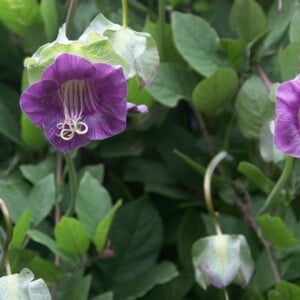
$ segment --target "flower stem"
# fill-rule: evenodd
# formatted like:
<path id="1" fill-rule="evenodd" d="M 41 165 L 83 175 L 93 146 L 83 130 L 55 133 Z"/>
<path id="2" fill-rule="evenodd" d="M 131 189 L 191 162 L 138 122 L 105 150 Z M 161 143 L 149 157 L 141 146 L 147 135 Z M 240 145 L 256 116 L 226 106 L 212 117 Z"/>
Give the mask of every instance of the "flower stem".
<path id="1" fill-rule="evenodd" d="M 126 0 L 121 0 L 122 2 L 122 24 L 123 28 L 127 28 L 128 26 L 128 1 Z"/>
<path id="2" fill-rule="evenodd" d="M 159 30 L 160 46 L 161 52 L 160 54 L 162 62 L 164 60 L 165 52 L 165 0 L 159 0 L 158 14 L 159 16 Z"/>
<path id="3" fill-rule="evenodd" d="M 11 268 L 9 258 L 9 252 L 8 254 L 9 248 L 8 250 L 12 237 L 12 224 L 9 213 L 8 209 L 4 201 L 0 198 L 0 208 L 5 221 L 6 227 L 6 237 L 5 242 L 3 248 L 3 259 L 7 275 L 11 275 Z"/>
<path id="4" fill-rule="evenodd" d="M 227 289 L 224 289 L 224 294 L 225 300 L 230 300 L 229 295 Z"/>
<path id="5" fill-rule="evenodd" d="M 267 211 L 272 205 L 276 199 L 276 197 L 278 194 L 282 189 L 284 187 L 290 176 L 293 168 L 293 158 L 291 157 L 287 157 L 286 159 L 284 168 L 282 173 L 276 184 L 269 195 L 265 202 L 263 206 L 260 210 L 259 214 L 261 214 Z"/>
<path id="6" fill-rule="evenodd" d="M 70 3 L 68 10 L 67 16 L 66 19 L 66 33 L 67 37 L 69 36 L 70 32 L 71 25 L 75 14 L 76 9 L 78 2 L 78 0 L 71 0 Z"/>
<path id="7" fill-rule="evenodd" d="M 208 166 L 205 173 L 204 180 L 204 194 L 206 206 L 209 213 L 213 219 L 215 227 L 216 233 L 218 234 L 222 234 L 221 228 L 220 227 L 218 214 L 216 213 L 214 209 L 213 204 L 211 193 L 211 182 L 213 173 L 215 169 L 223 159 L 227 156 L 227 152 L 223 151 L 219 153 L 211 160 L 211 161 Z"/>
<path id="8" fill-rule="evenodd" d="M 69 180 L 70 190 L 70 202 L 69 207 L 66 213 L 67 216 L 72 214 L 74 207 L 76 194 L 77 192 L 77 176 L 73 159 L 70 153 L 66 153 L 65 155 L 65 159 L 67 167 Z"/>

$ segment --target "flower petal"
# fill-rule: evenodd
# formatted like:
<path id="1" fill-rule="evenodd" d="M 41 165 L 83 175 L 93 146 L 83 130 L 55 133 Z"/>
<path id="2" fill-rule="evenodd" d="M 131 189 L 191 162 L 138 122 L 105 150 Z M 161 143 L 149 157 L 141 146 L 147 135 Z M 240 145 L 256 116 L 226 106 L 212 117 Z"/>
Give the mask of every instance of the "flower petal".
<path id="1" fill-rule="evenodd" d="M 64 120 L 57 117 L 47 121 L 44 126 L 45 134 L 50 143 L 58 150 L 61 152 L 69 152 L 76 149 L 81 147 L 84 146 L 90 142 L 89 138 L 85 135 L 77 135 L 76 133 L 72 139 L 67 141 L 63 139 L 59 136 L 59 130 L 57 129 L 57 125 L 60 121 Z"/>
<path id="2" fill-rule="evenodd" d="M 95 64 L 97 71 L 97 75 L 92 80 L 95 88 L 94 101 L 99 109 L 93 112 L 87 111 L 83 120 L 88 126 L 88 131 L 87 136 L 92 140 L 100 139 L 101 140 L 117 134 L 125 130 L 126 124 L 126 118 L 127 110 L 126 106 L 127 82 L 122 69 L 120 68 L 115 68 L 109 65 L 103 63 Z"/>
<path id="3" fill-rule="evenodd" d="M 22 110 L 26 113 L 33 123 L 40 127 L 42 126 L 45 120 L 45 117 L 55 113 L 59 106 L 57 99 L 56 100 L 57 94 L 57 85 L 54 81 L 50 80 L 42 80 L 32 85 L 26 90 L 22 93 L 20 101 L 20 105 Z"/>
<path id="4" fill-rule="evenodd" d="M 300 105 L 300 78 L 298 75 L 295 79 L 285 82 L 279 85 L 279 86 L 276 93 L 276 110 L 277 116 L 281 115 L 282 113 L 286 113 L 286 111 L 295 112 L 297 115 Z"/>
<path id="5" fill-rule="evenodd" d="M 279 150 L 289 155 L 296 157 L 300 157 L 300 137 L 298 121 L 296 112 L 291 112 L 287 110 L 287 111 L 276 118 L 275 125 L 274 136 L 275 144 Z"/>
<path id="6" fill-rule="evenodd" d="M 56 81 L 60 86 L 64 83 L 69 80 L 76 79 L 88 80 L 95 76 L 97 71 L 94 65 L 89 61 L 79 56 L 66 53 L 63 53 L 57 57 L 53 63 L 43 72 L 42 76 L 42 80 L 48 79 Z"/>
<path id="7" fill-rule="evenodd" d="M 148 111 L 148 107 L 145 105 L 138 105 L 131 103 L 127 103 L 127 112 L 130 113 L 147 113 Z"/>

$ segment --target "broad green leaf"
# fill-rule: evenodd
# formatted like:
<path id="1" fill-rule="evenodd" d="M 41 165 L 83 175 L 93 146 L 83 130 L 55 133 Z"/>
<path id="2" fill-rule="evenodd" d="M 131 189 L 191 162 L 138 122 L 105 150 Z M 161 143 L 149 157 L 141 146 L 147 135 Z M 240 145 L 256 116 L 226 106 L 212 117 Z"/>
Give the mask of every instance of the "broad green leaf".
<path id="1" fill-rule="evenodd" d="M 48 158 L 43 160 L 37 164 L 33 165 L 34 164 L 25 165 L 21 165 L 20 168 L 21 171 L 23 176 L 29 181 L 33 184 L 35 184 L 48 175 L 55 172 L 55 168 L 56 166 L 54 157 L 50 157 Z"/>
<path id="2" fill-rule="evenodd" d="M 162 63 L 159 67 L 157 77 L 151 85 L 147 89 L 152 96 L 159 102 L 163 104 L 168 107 L 175 107 L 181 99 L 187 100 L 191 100 L 192 96 L 192 91 L 197 82 L 197 78 L 193 72 L 185 66 L 176 64 L 166 63 Z"/>
<path id="3" fill-rule="evenodd" d="M 237 96 L 235 108 L 236 109 L 237 119 L 239 126 L 244 136 L 248 138 L 258 138 L 260 134 L 260 131 L 265 121 L 273 117 L 274 111 L 274 104 L 270 102 L 268 96 L 268 92 L 266 88 L 260 78 L 256 76 L 253 76 L 245 81 L 239 92 Z"/>
<path id="4" fill-rule="evenodd" d="M 161 41 L 160 32 L 160 26 L 159 22 L 154 23 L 149 19 L 151 18 L 147 18 L 144 30 L 145 31 L 151 34 L 151 35 L 157 43 L 158 48 L 160 55 L 161 61 L 166 61 L 175 63 L 184 62 L 182 58 L 175 47 L 173 37 L 172 30 L 170 24 L 166 23 L 164 25 L 164 39 L 165 40 Z"/>
<path id="5" fill-rule="evenodd" d="M 225 68 L 218 69 L 210 76 L 201 81 L 194 89 L 192 99 L 195 106 L 199 111 L 211 116 L 220 114 L 227 105 L 233 98 L 237 91 L 239 82 L 238 77 L 236 73 L 233 69 Z M 223 79 L 226 78 L 226 80 Z"/>
<path id="6" fill-rule="evenodd" d="M 300 288 L 298 285 L 284 281 L 282 281 L 276 285 L 275 289 L 269 291 L 268 294 L 268 300 L 296 300 L 300 299 Z"/>
<path id="7" fill-rule="evenodd" d="M 178 231 L 177 238 L 177 250 L 180 262 L 186 269 L 191 270 L 193 269 L 192 262 L 192 258 L 191 251 L 193 243 L 201 236 L 205 233 L 205 229 L 202 221 L 200 216 L 198 212 L 190 209 L 185 212 L 181 220 Z"/>
<path id="8" fill-rule="evenodd" d="M 57 33 L 58 29 L 58 17 L 56 7 L 56 1 L 54 0 L 42 0 L 40 5 L 41 15 L 44 25 L 46 34 L 49 41 L 53 40 L 55 37 Z"/>
<path id="9" fill-rule="evenodd" d="M 27 232 L 30 228 L 31 216 L 30 212 L 27 208 L 22 215 L 20 217 L 15 225 L 13 229 L 13 234 L 11 244 L 16 248 L 21 248 L 25 239 Z"/>
<path id="10" fill-rule="evenodd" d="M 3 300 L 51 300 L 51 296 L 47 286 L 45 282 L 41 279 L 34 280 L 34 274 L 28 269 L 23 269 L 19 274 L 15 274 L 4 276 L 0 278 L 0 299 Z"/>
<path id="11" fill-rule="evenodd" d="M 281 77 L 282 81 L 290 80 L 297 76 L 300 70 L 300 66 L 299 68 L 300 62 L 299 55 L 298 55 L 300 51 L 300 41 L 296 41 L 296 42 L 289 44 L 286 48 L 281 51 L 279 57 L 279 61 Z"/>
<path id="12" fill-rule="evenodd" d="M 23 142 L 27 145 L 36 149 L 40 149 L 44 147 L 46 142 L 43 131 L 42 129 L 35 126 L 30 120 L 25 113 L 22 113 L 21 120 L 21 135 Z"/>
<path id="13" fill-rule="evenodd" d="M 5 181 L 0 179 L 0 197 L 3 199 L 7 206 L 11 217 L 13 222 L 16 223 L 25 210 L 28 208 L 27 199 L 30 189 L 29 185 L 23 181 L 19 180 L 9 180 Z"/>
<path id="14" fill-rule="evenodd" d="M 89 292 L 91 284 L 92 278 L 91 276 L 87 276 L 83 277 L 82 276 L 75 278 L 70 277 L 71 281 L 66 287 L 66 285 L 62 285 L 57 288 L 61 288 L 61 295 L 58 300 L 65 300 L 69 299 L 76 300 L 85 300 L 89 299 Z"/>
<path id="15" fill-rule="evenodd" d="M 102 220 L 100 220 L 97 226 L 94 238 L 94 242 L 97 250 L 98 252 L 102 252 L 104 249 L 107 238 L 109 231 L 111 225 L 117 211 L 121 206 L 123 202 L 119 200 L 108 213 Z"/>
<path id="16" fill-rule="evenodd" d="M 77 194 L 75 205 L 75 210 L 77 214 L 79 219 L 86 227 L 90 236 L 93 237 L 96 231 L 99 222 L 108 214 L 110 210 L 112 205 L 110 196 L 105 188 L 100 185 L 99 181 L 94 178 L 91 174 L 87 172 L 83 177 L 80 182 Z"/>
<path id="17" fill-rule="evenodd" d="M 166 261 L 155 266 L 134 281 L 124 287 L 122 291 L 123 299 L 129 300 L 133 300 L 141 297 L 151 290 L 154 286 L 168 282 L 178 276 L 178 272 L 174 264 Z"/>
<path id="18" fill-rule="evenodd" d="M 29 230 L 28 232 L 28 236 L 34 241 L 46 247 L 50 250 L 56 255 L 67 261 L 72 261 L 73 259 L 59 247 L 55 240 L 54 240 L 50 237 L 44 233 L 40 231 L 36 230 Z"/>
<path id="19" fill-rule="evenodd" d="M 85 227 L 82 223 L 76 219 L 71 217 L 62 217 L 59 223 L 55 226 L 54 233 L 55 238 L 57 243 L 64 252 L 73 257 L 80 257 L 86 254 L 90 243 L 88 233 Z"/>
<path id="20" fill-rule="evenodd" d="M 122 207 L 114 220 L 110 233 L 111 243 L 116 254 L 113 258 L 101 261 L 99 266 L 105 276 L 106 280 L 108 280 L 114 285 L 110 288 L 114 291 L 116 299 L 124 299 L 123 294 L 127 285 L 132 284 L 149 270 L 154 267 L 162 242 L 162 225 L 159 215 L 149 201 L 144 199 L 140 199 Z"/>
<path id="21" fill-rule="evenodd" d="M 185 296 L 190 290 L 194 284 L 194 279 L 192 274 L 181 274 L 172 280 L 164 284 L 156 285 L 146 296 L 141 299 L 146 300 L 157 300 L 155 299 L 164 300 L 180 300 L 184 299 Z"/>
<path id="22" fill-rule="evenodd" d="M 94 165 L 87 165 L 83 167 L 80 171 L 78 177 L 80 178 L 80 182 L 82 178 L 87 172 L 91 175 L 101 184 L 102 184 L 104 177 L 104 165 L 102 164 L 98 164 Z"/>
<path id="23" fill-rule="evenodd" d="M 232 29 L 236 31 L 241 39 L 250 42 L 260 34 L 266 30 L 266 18 L 264 13 L 262 9 L 258 3 L 254 0 L 235 0 L 234 4 L 233 4 L 230 16 L 230 22 Z"/>
<path id="24" fill-rule="evenodd" d="M 152 106 L 154 101 L 152 97 L 149 92 L 145 89 L 140 87 L 139 84 L 138 79 L 135 77 L 134 77 L 129 80 L 128 81 L 128 91 L 127 98 L 129 102 L 137 104 L 143 104 L 147 106 L 149 108 Z"/>
<path id="25" fill-rule="evenodd" d="M 215 30 L 203 19 L 195 15 L 179 13 L 175 11 L 172 15 L 172 28 L 175 45 L 182 56 L 189 64 L 193 68 L 202 75 L 206 76 L 210 76 L 219 66 L 224 65 L 217 53 L 220 51 L 219 38 Z"/>
<path id="26" fill-rule="evenodd" d="M 60 279 L 64 275 L 64 271 L 59 267 L 54 264 L 55 263 L 44 258 L 39 257 L 36 252 L 30 250 L 24 249 L 12 249 L 10 252 L 10 259 L 12 264 L 12 268 L 13 272 L 24 268 L 28 268 L 34 273 L 36 277 L 44 279 L 47 284 L 50 284 Z"/>
<path id="27" fill-rule="evenodd" d="M 94 300 L 113 300 L 113 292 L 108 292 L 97 296 L 91 299 Z"/>
<path id="28" fill-rule="evenodd" d="M 34 185 L 26 201 L 27 206 L 29 209 L 31 214 L 33 225 L 37 225 L 47 217 L 49 213 L 52 209 L 55 203 L 55 186 L 54 175 L 50 174 L 42 179 Z"/>
<path id="29" fill-rule="evenodd" d="M 273 247 L 282 248 L 288 247 L 296 244 L 297 240 L 294 235 L 282 219 L 265 214 L 265 215 L 260 216 L 256 219 L 260 227 L 263 236 L 271 243 Z"/>
<path id="30" fill-rule="evenodd" d="M 39 24 L 41 19 L 40 16 L 39 6 L 37 0 L 11 0 L 9 1 L 5 0 L 1 0 L 0 3 L 1 10 L 0 11 L 0 20 L 11 30 L 19 35 L 24 37 L 29 31 L 32 25 Z"/>
<path id="31" fill-rule="evenodd" d="M 261 189 L 264 193 L 268 194 L 271 190 L 274 185 L 274 183 L 256 166 L 250 163 L 244 161 L 239 163 L 238 168 L 238 172 L 242 173 L 246 178 L 256 186 Z"/>
<path id="32" fill-rule="evenodd" d="M 289 31 L 289 36 L 291 43 L 295 42 L 300 40 L 300 14 L 298 9 L 294 15 L 293 15 L 290 26 Z"/>
<path id="33" fill-rule="evenodd" d="M 4 85 L 0 83 L 0 133 L 18 145 L 23 146 L 21 139 L 20 129 L 19 122 L 19 111 L 16 112 L 16 106 L 14 105 L 18 105 L 19 95 L 15 91 Z M 0 10 L 1 12 L 2 8 L 0 4 L 1 9 Z"/>
<path id="34" fill-rule="evenodd" d="M 226 39 L 221 39 L 221 44 L 231 63 L 235 68 L 239 68 L 244 62 L 244 61 L 246 57 L 246 44 L 245 42 L 240 40 Z"/>

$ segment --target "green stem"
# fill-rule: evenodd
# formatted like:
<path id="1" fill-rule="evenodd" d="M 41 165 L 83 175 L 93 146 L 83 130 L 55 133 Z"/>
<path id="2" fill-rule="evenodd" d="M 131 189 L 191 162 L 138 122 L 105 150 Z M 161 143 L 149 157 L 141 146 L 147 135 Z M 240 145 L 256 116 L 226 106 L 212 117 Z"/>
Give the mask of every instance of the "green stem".
<path id="1" fill-rule="evenodd" d="M 224 294 L 225 300 L 230 300 L 229 297 L 229 295 L 227 289 L 224 289 Z"/>
<path id="2" fill-rule="evenodd" d="M 284 168 L 282 173 L 276 184 L 269 195 L 265 202 L 263 206 L 260 210 L 259 214 L 261 214 L 267 211 L 274 203 L 276 199 L 276 197 L 283 188 L 288 180 L 291 174 L 293 167 L 293 158 L 291 157 L 287 157 L 286 159 Z"/>
<path id="3" fill-rule="evenodd" d="M 66 33 L 67 37 L 69 36 L 72 22 L 76 11 L 77 3 L 78 5 L 78 0 L 71 0 L 70 3 L 66 19 Z"/>
<path id="4" fill-rule="evenodd" d="M 65 159 L 67 167 L 69 180 L 70 190 L 70 204 L 68 209 L 66 213 L 67 216 L 72 214 L 73 212 L 77 190 L 77 176 L 73 159 L 70 153 L 66 153 L 65 155 Z"/>
<path id="5" fill-rule="evenodd" d="M 159 17 L 159 30 L 160 46 L 161 52 L 160 54 L 162 62 L 164 60 L 165 52 L 165 0 L 159 0 L 159 9 L 158 13 Z"/>
<path id="6" fill-rule="evenodd" d="M 211 161 L 208 166 L 205 173 L 204 180 L 204 193 L 206 206 L 209 213 L 213 219 L 215 227 L 216 233 L 218 234 L 222 234 L 218 218 L 218 214 L 216 213 L 214 209 L 213 202 L 211 194 L 211 186 L 212 176 L 214 171 L 219 164 L 227 155 L 226 151 L 221 151 L 223 152 L 218 153 Z"/>
<path id="7" fill-rule="evenodd" d="M 3 259 L 7 275 L 11 275 L 11 268 L 9 258 L 9 247 L 12 237 L 12 224 L 9 213 L 8 209 L 4 201 L 0 198 L 0 208 L 5 221 L 6 227 L 6 237 L 5 242 L 3 248 Z"/>
<path id="8" fill-rule="evenodd" d="M 122 0 L 122 24 L 123 28 L 127 28 L 128 26 L 128 1 L 126 0 Z"/>

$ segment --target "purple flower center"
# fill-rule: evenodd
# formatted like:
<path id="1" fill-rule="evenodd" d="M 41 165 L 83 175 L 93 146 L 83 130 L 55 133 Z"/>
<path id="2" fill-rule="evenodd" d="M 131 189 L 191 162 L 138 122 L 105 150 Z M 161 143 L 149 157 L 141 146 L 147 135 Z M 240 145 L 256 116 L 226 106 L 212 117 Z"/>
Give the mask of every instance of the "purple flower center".
<path id="1" fill-rule="evenodd" d="M 63 84 L 58 91 L 58 97 L 64 113 L 64 122 L 57 123 L 56 127 L 60 130 L 59 135 L 62 139 L 67 141 L 72 139 L 76 134 L 83 135 L 87 133 L 89 129 L 87 124 L 83 120 L 83 112 L 89 111 L 90 112 L 98 110 L 96 99 L 97 96 L 94 84 L 88 81 L 84 80 L 70 80 Z"/>

